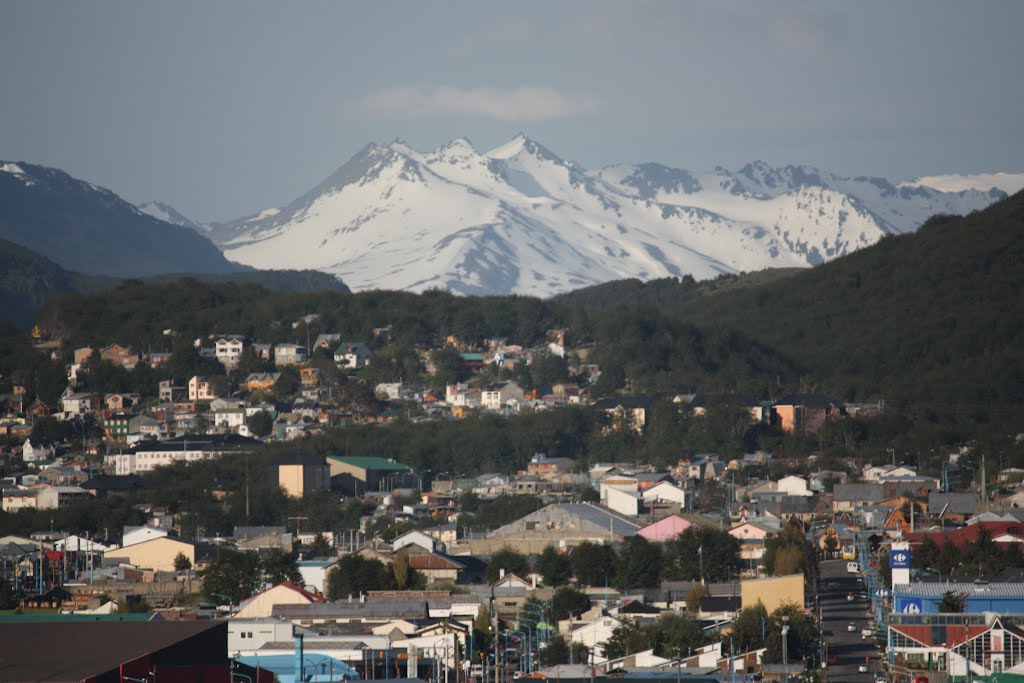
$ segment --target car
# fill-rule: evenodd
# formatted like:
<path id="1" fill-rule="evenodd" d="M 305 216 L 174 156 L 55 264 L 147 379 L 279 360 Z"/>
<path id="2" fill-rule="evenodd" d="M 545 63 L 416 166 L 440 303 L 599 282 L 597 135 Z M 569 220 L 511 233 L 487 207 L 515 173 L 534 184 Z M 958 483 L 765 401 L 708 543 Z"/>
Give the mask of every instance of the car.
<path id="1" fill-rule="evenodd" d="M 847 596 L 847 601 L 850 602 L 854 601 L 855 597 L 853 593 L 851 592 L 849 592 Z"/>
<path id="2" fill-rule="evenodd" d="M 887 679 L 883 676 L 878 676 L 874 679 L 874 683 L 888 683 Z"/>
<path id="3" fill-rule="evenodd" d="M 866 639 L 870 638 L 874 636 L 874 630 L 870 628 L 864 628 L 861 632 L 862 639 Z"/>
<path id="4" fill-rule="evenodd" d="M 857 627 L 855 623 L 854 622 L 850 622 L 847 627 L 847 631 L 853 633 L 857 632 Z"/>
<path id="5" fill-rule="evenodd" d="M 868 665 L 866 664 L 860 664 L 858 667 L 858 672 L 861 673 L 867 673 L 868 671 Z"/>

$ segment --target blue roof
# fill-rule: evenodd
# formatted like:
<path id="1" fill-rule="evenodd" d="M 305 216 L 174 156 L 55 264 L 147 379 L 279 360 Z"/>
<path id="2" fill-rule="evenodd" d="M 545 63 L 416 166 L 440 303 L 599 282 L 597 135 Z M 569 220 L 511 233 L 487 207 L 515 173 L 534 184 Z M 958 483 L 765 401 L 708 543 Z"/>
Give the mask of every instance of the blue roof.
<path id="1" fill-rule="evenodd" d="M 360 673 L 343 661 L 329 656 L 316 653 L 306 653 L 303 658 L 305 663 L 305 676 L 304 681 L 314 683 L 319 682 L 360 679 Z M 274 654 L 276 655 L 235 657 L 237 661 L 254 668 L 264 669 L 273 672 L 281 683 L 296 683 L 295 654 Z"/>

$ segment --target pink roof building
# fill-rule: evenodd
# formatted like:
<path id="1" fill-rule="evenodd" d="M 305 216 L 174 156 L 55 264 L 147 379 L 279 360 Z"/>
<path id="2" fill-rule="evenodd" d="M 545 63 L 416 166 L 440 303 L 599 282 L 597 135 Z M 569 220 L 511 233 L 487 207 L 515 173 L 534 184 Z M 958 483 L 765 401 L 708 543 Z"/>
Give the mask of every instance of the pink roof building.
<path id="1" fill-rule="evenodd" d="M 663 542 L 674 538 L 692 526 L 693 523 L 676 515 L 670 515 L 640 529 L 637 533 L 652 542 Z"/>

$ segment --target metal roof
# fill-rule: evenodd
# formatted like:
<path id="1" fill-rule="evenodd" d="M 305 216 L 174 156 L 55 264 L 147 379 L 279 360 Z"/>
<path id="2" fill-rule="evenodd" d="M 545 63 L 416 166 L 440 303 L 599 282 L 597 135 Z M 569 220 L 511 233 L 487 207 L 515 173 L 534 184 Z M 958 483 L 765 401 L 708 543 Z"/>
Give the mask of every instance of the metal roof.
<path id="1" fill-rule="evenodd" d="M 903 595 L 929 597 L 941 597 L 946 593 L 962 594 L 969 597 L 1024 597 L 1024 583 L 950 583 L 925 583 L 899 584 L 895 586 L 893 591 L 895 595 Z"/>

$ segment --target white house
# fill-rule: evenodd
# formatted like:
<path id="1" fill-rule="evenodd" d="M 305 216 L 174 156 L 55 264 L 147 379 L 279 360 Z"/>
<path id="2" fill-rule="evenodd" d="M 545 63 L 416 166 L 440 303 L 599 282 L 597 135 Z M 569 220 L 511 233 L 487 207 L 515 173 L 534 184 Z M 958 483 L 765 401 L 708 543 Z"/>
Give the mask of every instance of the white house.
<path id="1" fill-rule="evenodd" d="M 566 633 L 571 643 L 579 643 L 587 647 L 592 656 L 594 664 L 600 664 L 608 660 L 603 655 L 602 645 L 611 637 L 614 630 L 624 623 L 620 620 L 609 616 L 605 616 L 585 624 L 571 624 L 571 622 L 560 622 L 560 626 L 567 624 L 566 628 L 572 628 L 570 632 Z"/>
<path id="2" fill-rule="evenodd" d="M 228 408 L 214 411 L 213 412 L 215 426 L 231 429 L 237 429 L 246 424 L 246 410 L 242 408 Z"/>
<path id="3" fill-rule="evenodd" d="M 217 340 L 215 344 L 215 358 L 227 368 L 231 368 L 236 367 L 241 357 L 245 344 L 245 338 L 239 335 L 228 335 Z"/>
<path id="4" fill-rule="evenodd" d="M 368 364 L 371 354 L 369 348 L 363 342 L 343 342 L 334 350 L 334 360 L 340 367 L 354 369 L 363 367 Z"/>
<path id="5" fill-rule="evenodd" d="M 78 486 L 51 486 L 38 490 L 36 505 L 37 509 L 57 509 L 67 507 L 79 500 L 87 499 L 91 499 L 91 494 L 85 490 Z"/>
<path id="6" fill-rule="evenodd" d="M 501 408 L 523 400 L 524 396 L 523 390 L 517 383 L 510 381 L 506 381 L 483 387 L 480 394 L 480 404 L 483 408 L 491 410 L 497 410 Z"/>
<path id="7" fill-rule="evenodd" d="M 419 530 L 412 530 L 394 539 L 392 546 L 395 552 L 408 545 L 416 545 L 428 551 L 432 552 L 436 550 L 437 540 L 431 536 Z"/>
<path id="8" fill-rule="evenodd" d="M 601 503 L 605 506 L 614 511 L 627 516 L 634 517 L 639 514 L 639 508 L 641 499 L 639 493 L 623 491 L 615 488 L 607 488 L 602 485 L 601 490 Z"/>
<path id="9" fill-rule="evenodd" d="M 687 494 L 685 490 L 667 481 L 663 481 L 644 490 L 642 494 L 643 500 L 648 503 L 659 502 L 677 503 L 681 508 L 686 508 L 686 498 Z"/>
<path id="10" fill-rule="evenodd" d="M 284 343 L 274 346 L 274 358 L 275 366 L 279 367 L 303 363 L 307 360 L 307 356 L 305 348 L 299 344 L 287 343 Z"/>
<path id="11" fill-rule="evenodd" d="M 324 560 L 304 560 L 296 562 L 305 587 L 314 589 L 319 593 L 324 593 L 327 573 L 339 562 L 337 557 Z"/>
<path id="12" fill-rule="evenodd" d="M 190 401 L 205 400 L 214 400 L 216 396 L 211 383 L 208 377 L 196 375 L 189 380 L 188 387 L 188 395 Z"/>
<path id="13" fill-rule="evenodd" d="M 25 462 L 36 462 L 54 459 L 55 454 L 55 449 L 53 445 L 47 442 L 37 439 L 34 443 L 31 438 L 27 438 L 22 447 L 22 457 Z"/>

